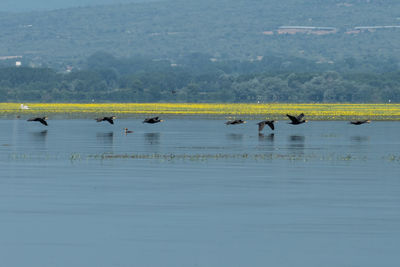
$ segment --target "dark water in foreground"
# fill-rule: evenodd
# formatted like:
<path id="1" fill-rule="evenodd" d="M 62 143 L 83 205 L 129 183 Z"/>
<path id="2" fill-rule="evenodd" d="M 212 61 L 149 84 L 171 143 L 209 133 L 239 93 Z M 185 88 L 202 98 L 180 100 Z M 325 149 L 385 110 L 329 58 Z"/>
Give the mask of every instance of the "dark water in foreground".
<path id="1" fill-rule="evenodd" d="M 258 136 L 256 122 L 251 121 L 243 125 L 227 126 L 220 120 L 203 120 L 173 119 L 157 125 L 144 125 L 138 120 L 118 120 L 114 126 L 89 120 L 63 120 L 49 121 L 50 127 L 18 120 L 0 120 L 0 266 L 85 266 L 305 266 L 399 266 L 400 222 L 400 122 L 374 122 L 369 125 L 355 126 L 342 122 L 311 122 L 305 125 L 294 126 L 278 121 L 274 136 L 266 129 L 263 136 Z M 123 135 L 123 127 L 133 128 L 134 134 Z"/>

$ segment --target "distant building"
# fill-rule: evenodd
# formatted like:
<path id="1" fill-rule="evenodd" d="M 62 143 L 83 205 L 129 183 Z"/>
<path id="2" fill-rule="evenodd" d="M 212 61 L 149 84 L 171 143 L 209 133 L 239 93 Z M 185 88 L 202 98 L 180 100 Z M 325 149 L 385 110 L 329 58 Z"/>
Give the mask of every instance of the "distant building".
<path id="1" fill-rule="evenodd" d="M 388 25 L 386 26 L 362 26 L 354 27 L 355 30 L 362 30 L 379 29 L 388 29 L 399 28 L 400 30 L 400 26 L 398 25 Z"/>
<path id="2" fill-rule="evenodd" d="M 73 68 L 73 67 L 69 65 L 67 66 L 66 67 L 65 72 L 68 73 L 72 72 Z"/>
<path id="3" fill-rule="evenodd" d="M 263 32 L 262 33 L 262 34 L 267 35 L 272 35 L 275 33 L 272 31 L 265 31 Z"/>
<path id="4" fill-rule="evenodd" d="M 296 34 L 298 33 L 305 34 L 322 35 L 333 34 L 337 33 L 338 29 L 334 27 L 323 27 L 303 26 L 282 26 L 277 29 L 278 34 Z"/>
<path id="5" fill-rule="evenodd" d="M 15 59 L 22 58 L 22 56 L 0 56 L 0 60 L 4 60 Z"/>
<path id="6" fill-rule="evenodd" d="M 360 30 L 350 30 L 345 32 L 347 34 L 359 34 L 360 32 Z"/>

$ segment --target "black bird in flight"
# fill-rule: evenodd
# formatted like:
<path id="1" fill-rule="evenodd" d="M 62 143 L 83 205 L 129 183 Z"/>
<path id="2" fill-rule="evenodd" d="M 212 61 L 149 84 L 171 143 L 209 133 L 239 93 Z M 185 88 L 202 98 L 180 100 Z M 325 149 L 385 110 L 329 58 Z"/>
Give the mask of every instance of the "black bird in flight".
<path id="1" fill-rule="evenodd" d="M 247 122 L 240 119 L 236 119 L 238 120 L 233 120 L 225 122 L 226 125 L 233 125 L 245 123 Z"/>
<path id="2" fill-rule="evenodd" d="M 290 124 L 296 125 L 301 124 L 306 122 L 308 121 L 303 119 L 304 115 L 304 113 L 301 113 L 300 115 L 296 117 L 288 114 L 286 114 L 289 119 L 291 120 Z"/>
<path id="3" fill-rule="evenodd" d="M 45 121 L 49 118 L 45 117 L 39 117 L 35 118 L 31 118 L 26 121 L 37 121 L 43 124 L 43 125 L 48 126 L 47 122 Z"/>
<path id="4" fill-rule="evenodd" d="M 164 120 L 160 120 L 159 117 L 155 117 L 151 118 L 147 118 L 142 122 L 144 123 L 148 123 L 152 124 L 161 122 Z"/>
<path id="5" fill-rule="evenodd" d="M 257 123 L 259 127 L 258 128 L 259 132 L 262 131 L 266 124 L 267 125 L 273 130 L 274 130 L 274 122 L 276 121 L 272 120 L 270 121 L 268 120 L 264 120 L 266 121 L 262 121 L 258 123 Z"/>
<path id="6" fill-rule="evenodd" d="M 112 120 L 116 119 L 116 116 L 110 116 L 112 117 L 107 117 L 97 118 L 96 120 L 97 122 L 106 121 L 110 123 L 110 124 L 114 124 L 114 121 Z"/>
<path id="7" fill-rule="evenodd" d="M 365 123 L 369 123 L 372 121 L 368 120 L 362 120 L 360 121 L 351 121 L 350 124 L 356 125 L 360 125 Z"/>

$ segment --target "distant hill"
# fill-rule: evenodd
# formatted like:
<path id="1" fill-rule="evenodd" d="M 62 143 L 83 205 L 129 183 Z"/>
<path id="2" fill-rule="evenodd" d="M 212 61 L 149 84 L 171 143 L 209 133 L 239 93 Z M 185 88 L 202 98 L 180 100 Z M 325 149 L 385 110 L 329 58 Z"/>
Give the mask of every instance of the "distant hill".
<path id="1" fill-rule="evenodd" d="M 92 6 L 116 4 L 127 3 L 148 2 L 159 1 L 157 0 L 67 0 L 69 1 L 61 0 L 7 0 L 2 0 L 0 3 L 0 10 L 3 12 L 20 12 L 29 11 L 50 10 L 66 8 L 79 7 Z"/>
<path id="2" fill-rule="evenodd" d="M 201 53 L 216 61 L 223 59 L 259 60 L 268 55 L 285 55 L 305 58 L 326 64 L 340 60 L 366 59 L 370 57 L 385 58 L 398 64 L 400 56 L 400 1 L 396 0 L 253 0 L 206 0 L 202 1 L 184 0 L 168 1 L 72 8 L 49 11 L 40 11 L 12 14 L 3 14 L 0 18 L 0 57 L 23 56 L 23 63 L 54 65 L 61 64 L 78 64 L 97 51 L 105 51 L 120 57 L 138 55 L 150 56 L 155 59 L 169 59 L 173 61 L 192 53 Z"/>

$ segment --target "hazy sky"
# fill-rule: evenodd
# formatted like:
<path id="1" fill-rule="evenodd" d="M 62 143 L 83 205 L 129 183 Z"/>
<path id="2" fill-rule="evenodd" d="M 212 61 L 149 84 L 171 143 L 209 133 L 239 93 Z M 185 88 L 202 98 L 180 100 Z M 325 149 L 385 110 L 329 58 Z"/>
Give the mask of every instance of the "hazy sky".
<path id="1" fill-rule="evenodd" d="M 16 12 L 38 10 L 47 10 L 64 8 L 93 5 L 112 4 L 122 3 L 143 2 L 153 2 L 157 0 L 33 0 L 0 0 L 0 12 Z"/>

